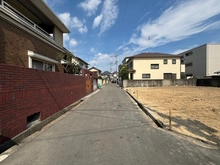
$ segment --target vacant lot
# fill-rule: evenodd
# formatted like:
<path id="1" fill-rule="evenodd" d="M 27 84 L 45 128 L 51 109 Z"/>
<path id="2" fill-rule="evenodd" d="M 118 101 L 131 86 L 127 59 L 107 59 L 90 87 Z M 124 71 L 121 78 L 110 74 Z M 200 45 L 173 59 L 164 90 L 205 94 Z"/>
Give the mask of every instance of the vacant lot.
<path id="1" fill-rule="evenodd" d="M 149 107 L 151 112 L 155 118 L 163 122 L 167 128 L 169 126 L 169 109 L 172 113 L 172 130 L 186 135 L 191 136 L 220 145 L 220 88 L 208 87 L 152 87 L 148 88 L 146 87 L 144 88 L 127 88 L 126 90 L 129 92 L 143 104 L 147 107 Z"/>

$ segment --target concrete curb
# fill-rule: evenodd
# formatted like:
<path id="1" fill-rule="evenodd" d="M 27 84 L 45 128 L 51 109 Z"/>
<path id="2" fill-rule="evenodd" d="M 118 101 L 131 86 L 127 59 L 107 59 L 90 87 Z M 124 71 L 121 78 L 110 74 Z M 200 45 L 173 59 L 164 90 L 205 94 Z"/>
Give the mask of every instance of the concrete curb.
<path id="1" fill-rule="evenodd" d="M 146 109 L 142 103 L 141 103 L 136 99 L 127 91 L 126 92 L 138 105 L 143 111 L 143 112 L 151 118 L 157 126 L 161 128 L 165 128 L 164 124 L 156 119 L 155 119 L 153 115 L 151 115 L 151 113 Z"/>
<path id="2" fill-rule="evenodd" d="M 29 136 L 34 133 L 41 130 L 42 128 L 62 115 L 69 111 L 74 107 L 75 107 L 80 104 L 80 103 L 84 101 L 98 92 L 100 91 L 98 90 L 96 90 L 96 91 L 88 95 L 76 102 L 68 106 L 44 120 L 32 126 L 21 133 L 17 135 L 11 139 L 0 145 L 0 154 L 2 153 L 13 146 L 16 145 L 21 142 L 21 141 Z"/>

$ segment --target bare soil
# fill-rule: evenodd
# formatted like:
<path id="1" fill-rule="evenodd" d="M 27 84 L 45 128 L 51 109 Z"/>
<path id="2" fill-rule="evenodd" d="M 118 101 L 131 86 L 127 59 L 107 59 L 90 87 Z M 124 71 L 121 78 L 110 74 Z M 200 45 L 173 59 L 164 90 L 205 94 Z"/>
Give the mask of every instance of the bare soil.
<path id="1" fill-rule="evenodd" d="M 220 88 L 208 87 L 181 87 L 176 86 L 172 87 L 150 87 L 140 88 L 142 87 L 125 89 L 144 105 L 149 108 L 151 113 L 156 119 L 161 121 L 169 129 L 169 111 L 171 111 L 171 121 L 172 126 L 171 129 L 176 132 L 197 138 L 220 146 Z"/>

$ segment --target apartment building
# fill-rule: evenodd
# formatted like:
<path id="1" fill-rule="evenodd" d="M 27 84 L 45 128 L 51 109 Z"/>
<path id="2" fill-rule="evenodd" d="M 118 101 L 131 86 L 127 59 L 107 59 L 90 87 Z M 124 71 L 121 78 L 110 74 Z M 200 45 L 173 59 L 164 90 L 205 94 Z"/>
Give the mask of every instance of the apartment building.
<path id="1" fill-rule="evenodd" d="M 62 66 L 57 59 L 57 55 L 65 53 L 63 46 L 63 33 L 69 33 L 69 30 L 63 23 L 53 12 L 43 0 L 0 0 L 0 62 L 5 64 L 38 69 L 50 71 L 54 71 L 63 72 Z"/>
<path id="2" fill-rule="evenodd" d="M 187 77 L 202 77 L 211 76 L 218 72 L 220 69 L 220 44 L 206 44 L 186 51 L 179 54 L 179 56 L 180 56 L 184 57 L 185 69 L 185 73 Z"/>

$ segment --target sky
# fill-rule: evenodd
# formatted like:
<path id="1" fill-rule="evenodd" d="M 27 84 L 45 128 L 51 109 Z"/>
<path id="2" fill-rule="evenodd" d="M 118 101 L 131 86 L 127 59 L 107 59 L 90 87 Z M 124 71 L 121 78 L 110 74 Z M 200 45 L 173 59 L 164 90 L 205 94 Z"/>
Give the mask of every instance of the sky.
<path id="1" fill-rule="evenodd" d="M 95 67 L 99 69 L 103 72 L 108 71 L 114 72 L 125 57 L 132 56 L 144 52 L 156 52 L 174 54 L 180 53 L 207 43 L 220 43 L 220 0 L 44 0 L 52 10 L 68 28 L 72 32 L 64 35 L 64 47 L 88 63 L 90 68 Z"/>

